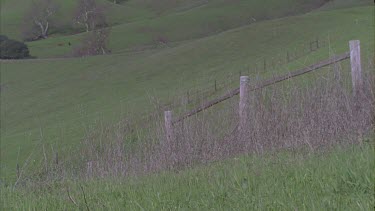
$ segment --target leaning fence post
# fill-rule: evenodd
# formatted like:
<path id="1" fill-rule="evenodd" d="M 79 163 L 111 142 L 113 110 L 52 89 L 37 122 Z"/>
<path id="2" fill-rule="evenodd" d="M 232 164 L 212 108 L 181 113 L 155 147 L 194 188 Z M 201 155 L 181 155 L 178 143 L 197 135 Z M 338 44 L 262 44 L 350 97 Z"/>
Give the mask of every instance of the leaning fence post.
<path id="1" fill-rule="evenodd" d="M 166 138 L 168 143 L 171 143 L 173 139 L 173 133 L 172 116 L 172 111 L 165 111 L 164 115 L 165 117 L 165 124 Z"/>
<path id="2" fill-rule="evenodd" d="M 247 120 L 248 122 L 249 103 L 249 84 L 250 80 L 248 76 L 241 76 L 240 79 L 240 93 L 239 112 L 239 129 L 242 130 L 246 128 Z"/>
<path id="3" fill-rule="evenodd" d="M 361 59 L 360 48 L 360 41 L 358 40 L 353 40 L 349 42 L 350 50 L 351 73 L 352 79 L 352 83 L 353 93 L 357 93 L 361 88 L 363 84 L 362 75 Z"/>

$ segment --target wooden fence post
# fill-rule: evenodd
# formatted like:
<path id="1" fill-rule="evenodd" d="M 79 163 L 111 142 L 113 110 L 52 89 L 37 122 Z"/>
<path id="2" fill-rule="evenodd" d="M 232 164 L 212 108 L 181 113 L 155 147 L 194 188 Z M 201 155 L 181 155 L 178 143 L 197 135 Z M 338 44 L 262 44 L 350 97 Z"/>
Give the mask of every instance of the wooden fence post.
<path id="1" fill-rule="evenodd" d="M 170 111 L 165 111 L 164 115 L 165 117 L 165 129 L 167 142 L 170 143 L 173 141 L 173 136 L 174 136 L 173 132 L 172 117 L 172 112 Z"/>
<path id="2" fill-rule="evenodd" d="M 85 170 L 87 170 L 86 175 L 88 177 L 92 177 L 93 175 L 93 161 L 88 161 L 86 164 L 87 169 Z"/>
<path id="3" fill-rule="evenodd" d="M 20 167 L 18 163 L 17 163 L 16 167 L 17 175 L 17 179 L 19 179 L 21 175 L 20 171 Z"/>
<path id="4" fill-rule="evenodd" d="M 214 83 L 215 93 L 217 90 L 217 81 L 215 79 Z"/>
<path id="5" fill-rule="evenodd" d="M 360 48 L 360 41 L 358 40 L 353 40 L 349 42 L 350 50 L 351 73 L 352 79 L 352 84 L 353 92 L 354 94 L 358 92 L 361 88 L 363 84 L 362 75 L 361 59 Z"/>
<path id="6" fill-rule="evenodd" d="M 240 131 L 245 129 L 247 125 L 249 108 L 249 86 L 250 80 L 248 76 L 241 76 L 240 79 L 240 93 L 239 112 L 239 127 Z"/>

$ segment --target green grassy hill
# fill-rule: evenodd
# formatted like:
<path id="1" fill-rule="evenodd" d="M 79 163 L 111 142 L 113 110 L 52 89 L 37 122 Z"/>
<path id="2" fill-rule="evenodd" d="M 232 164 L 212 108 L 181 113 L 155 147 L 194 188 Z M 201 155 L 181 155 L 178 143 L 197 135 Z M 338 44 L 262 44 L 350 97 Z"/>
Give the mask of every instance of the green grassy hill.
<path id="1" fill-rule="evenodd" d="M 275 0 L 257 1 L 227 1 L 221 0 L 207 1 L 195 1 L 177 2 L 165 0 L 158 2 L 157 6 L 152 6 L 156 3 L 138 3 L 138 1 L 134 1 L 127 2 L 122 5 L 113 5 L 103 0 L 107 6 L 109 23 L 113 26 L 110 41 L 111 49 L 115 53 L 134 48 L 141 48 L 146 45 L 157 45 L 160 38 L 169 42 L 188 40 L 209 36 L 230 29 L 264 20 L 304 13 L 317 8 L 323 4 L 326 0 L 306 0 L 302 1 L 298 0 L 291 0 L 279 1 Z M 69 36 L 60 36 L 58 34 L 52 34 L 53 38 L 29 43 L 31 50 L 31 55 L 39 57 L 57 57 L 69 55 L 74 47 L 77 45 L 84 34 L 77 34 Z M 60 11 L 56 18 L 63 29 L 59 31 L 68 33 L 72 33 L 69 18 L 74 10 L 74 1 L 65 1 L 59 3 L 64 6 Z M 20 37 L 16 34 L 20 29 L 21 25 L 20 20 L 11 19 L 21 17 L 25 9 L 18 9 L 16 13 L 9 14 L 5 12 L 4 17 L 4 23 L 12 23 L 10 26 L 4 24 L 2 31 L 12 37 Z M 5 11 L 12 11 L 10 3 L 3 6 Z M 71 42 L 73 46 L 59 46 L 58 44 Z"/>
<path id="2" fill-rule="evenodd" d="M 114 4 L 106 0 L 98 0 L 97 3 L 105 8 L 107 19 L 110 25 L 114 25 L 123 24 L 139 20 L 151 18 L 156 16 L 156 12 L 149 9 L 143 5 L 135 5 L 129 2 L 125 5 L 120 5 Z M 24 15 L 31 5 L 31 1 L 21 0 L 1 0 L 1 33 L 16 39 L 21 39 L 21 35 L 20 33 Z M 76 0 L 56 0 L 54 1 L 58 8 L 58 13 L 53 17 L 54 28 L 53 26 L 51 32 L 53 37 L 65 36 L 69 34 L 76 33 L 72 28 L 72 19 L 76 4 Z"/>
<path id="3" fill-rule="evenodd" d="M 134 32 L 126 37 L 131 37 L 136 33 L 132 27 L 138 26 L 138 35 L 143 33 L 147 34 L 151 32 L 156 33 L 167 33 L 171 30 L 175 30 L 176 24 L 187 26 L 186 31 L 196 32 L 195 36 L 202 36 L 202 33 L 215 33 L 215 30 L 223 30 L 241 25 L 250 23 L 254 18 L 258 20 L 270 19 L 289 15 L 300 14 L 320 7 L 324 9 L 366 5 L 372 4 L 370 0 L 332 0 L 325 4 L 326 0 L 312 1 L 314 0 L 295 0 L 277 1 L 273 0 L 261 1 L 237 1 L 215 0 L 208 1 L 204 0 L 173 1 L 169 0 L 148 1 L 132 0 L 127 1 L 121 4 L 114 4 L 106 0 L 98 0 L 99 4 L 103 5 L 106 9 L 107 18 L 111 26 L 129 24 L 130 23 L 137 23 L 129 29 L 125 26 L 119 28 L 117 33 L 128 32 Z M 24 15 L 31 3 L 30 1 L 20 0 L 1 0 L 1 33 L 15 39 L 21 39 L 20 33 Z M 53 37 L 75 33 L 72 29 L 72 22 L 71 18 L 76 4 L 74 0 L 54 0 L 59 7 L 59 11 L 53 20 L 56 26 L 51 31 Z M 172 19 L 174 23 L 170 25 L 171 21 L 162 19 Z M 69 40 L 75 38 L 66 38 Z M 168 18 L 164 16 L 172 16 Z M 199 26 L 206 29 L 199 28 Z"/>
<path id="4" fill-rule="evenodd" d="M 374 47 L 374 6 L 366 6 L 341 9 L 334 9 L 333 4 L 327 6 L 330 10 L 311 12 L 307 14 L 264 21 L 257 21 L 238 28 L 252 17 L 267 19 L 306 12 L 317 6 L 309 1 L 288 0 L 289 4 L 278 1 L 222 1 L 209 1 L 209 3 L 194 7 L 201 1 L 189 1 L 189 4 L 181 2 L 166 8 L 156 8 L 151 5 L 132 1 L 119 5 L 108 4 L 115 13 L 111 14 L 111 20 L 114 25 L 111 40 L 111 44 L 114 54 L 87 58 L 55 59 L 42 59 L 19 61 L 1 61 L 1 177 L 14 176 L 16 164 L 24 162 L 34 148 L 38 149 L 40 143 L 50 143 L 59 148 L 73 148 L 81 140 L 83 136 L 100 125 L 114 123 L 128 116 L 137 116 L 136 112 L 145 113 L 152 108 L 149 96 L 155 96 L 163 100 L 181 93 L 193 87 L 204 87 L 215 79 L 225 79 L 229 73 L 238 74 L 239 70 L 249 71 L 252 76 L 257 73 L 253 67 L 263 57 L 272 58 L 286 53 L 318 37 L 322 40 L 330 40 L 330 45 L 288 65 L 280 68 L 279 72 L 303 66 L 327 57 L 330 53 L 340 53 L 348 50 L 348 41 L 352 39 L 360 39 L 363 44 L 364 59 L 373 57 Z M 50 39 L 29 43 L 32 54 L 40 57 L 61 56 L 69 52 L 68 48 L 58 48 L 55 43 L 71 41 L 75 45 L 82 35 L 65 36 L 57 33 Z M 7 34 L 16 36 L 18 26 L 23 6 L 19 8 L 14 6 L 13 1 L 2 1 L 1 27 Z M 127 50 L 133 47 L 152 44 L 155 35 L 161 34 L 169 38 L 171 42 L 181 41 L 168 47 L 147 49 L 136 53 Z M 73 1 L 64 1 L 64 11 L 69 11 Z M 260 76 L 266 76 L 270 72 L 260 72 Z M 360 5 L 369 3 L 361 0 Z M 351 3 L 355 1 L 341 1 Z M 127 10 L 133 12 L 123 13 Z"/>

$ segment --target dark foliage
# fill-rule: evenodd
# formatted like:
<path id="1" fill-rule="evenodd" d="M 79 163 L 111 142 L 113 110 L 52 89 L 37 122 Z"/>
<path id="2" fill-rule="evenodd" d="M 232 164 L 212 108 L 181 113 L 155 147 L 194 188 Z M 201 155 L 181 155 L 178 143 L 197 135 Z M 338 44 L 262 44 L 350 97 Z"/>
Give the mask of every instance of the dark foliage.
<path id="1" fill-rule="evenodd" d="M 17 41 L 9 39 L 5 36 L 4 35 L 0 35 L 0 59 L 21 59 L 28 58 L 30 57 L 29 50 L 27 46 L 27 45 L 22 42 Z"/>
<path id="2" fill-rule="evenodd" d="M 4 35 L 0 35 L 0 42 L 2 42 L 9 39 L 8 37 Z"/>

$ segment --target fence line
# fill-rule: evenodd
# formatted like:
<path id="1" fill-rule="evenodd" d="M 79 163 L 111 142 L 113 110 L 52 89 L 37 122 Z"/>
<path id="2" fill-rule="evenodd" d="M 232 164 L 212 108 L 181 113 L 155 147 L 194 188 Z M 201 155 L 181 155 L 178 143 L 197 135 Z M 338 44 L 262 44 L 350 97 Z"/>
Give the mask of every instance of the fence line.
<path id="1" fill-rule="evenodd" d="M 168 139 L 171 140 L 174 138 L 173 129 L 173 125 L 182 121 L 189 117 L 194 115 L 217 104 L 235 96 L 239 94 L 240 90 L 239 88 L 235 88 L 228 91 L 223 95 L 213 100 L 201 105 L 193 110 L 184 114 L 176 119 L 172 118 L 173 112 L 164 112 L 165 127 Z M 276 77 L 272 77 L 271 79 L 265 80 L 258 84 L 249 87 L 248 92 L 263 88 L 274 84 L 312 71 L 346 59 L 350 58 L 350 51 L 340 55 L 334 56 L 328 59 L 307 67 Z M 234 80 L 231 79 L 235 77 L 239 78 L 237 74 L 232 74 L 232 77 L 222 83 L 215 79 L 213 84 L 208 89 L 204 90 L 197 90 L 197 93 L 201 95 L 200 101 L 203 99 L 203 94 L 206 97 L 212 96 L 216 94 L 221 90 L 228 88 L 232 85 Z M 154 116 L 152 116 L 156 114 L 146 114 L 141 120 L 137 121 L 137 125 L 141 128 L 145 127 L 145 123 L 150 121 Z M 180 106 L 171 104 L 168 105 L 164 104 L 158 104 L 158 110 L 170 111 L 173 106 Z M 193 102 L 193 94 L 189 92 L 190 96 L 189 103 Z M 320 44 L 320 47 L 324 46 L 324 44 Z M 241 74 L 246 72 L 242 71 Z M 319 43 L 323 43 L 320 40 Z"/>
<path id="2" fill-rule="evenodd" d="M 291 78 L 299 76 L 321 68 L 340 61 L 350 58 L 350 51 L 340 55 L 334 56 L 326 60 L 321 61 L 315 64 L 309 66 L 305 68 L 294 71 L 283 75 L 266 80 L 256 85 L 250 87 L 249 91 L 253 91 L 259 89 L 287 80 Z M 197 108 L 190 111 L 183 115 L 179 118 L 173 122 L 173 124 L 177 123 L 181 121 L 202 111 L 207 109 L 236 95 L 240 94 L 240 87 L 232 90 L 228 93 L 218 98 L 211 101 L 205 103 Z"/>
<path id="3" fill-rule="evenodd" d="M 298 49 L 296 47 L 294 51 L 286 51 L 285 54 L 279 54 L 274 57 L 270 60 L 265 57 L 260 58 L 255 61 L 253 67 L 255 68 L 255 72 L 265 71 L 269 71 L 273 70 L 278 66 L 288 64 L 297 60 L 319 49 L 328 45 L 328 41 L 324 40 L 320 40 L 318 36 L 314 40 L 307 43 L 302 44 L 302 48 Z M 189 104 L 200 101 L 203 98 L 207 98 L 212 96 L 218 93 L 219 91 L 229 87 L 232 83 L 234 78 L 237 80 L 238 77 L 246 73 L 251 73 L 249 68 L 245 71 L 239 71 L 238 74 L 234 73 L 225 76 L 226 80 L 214 79 L 211 85 L 205 88 L 187 91 L 178 95 L 178 97 L 174 97 L 175 99 L 178 98 L 180 102 L 185 102 L 182 104 Z M 164 104 L 164 106 L 170 108 L 168 109 L 179 107 L 174 100 L 169 103 Z"/>

